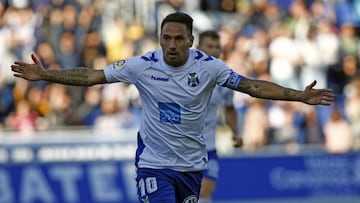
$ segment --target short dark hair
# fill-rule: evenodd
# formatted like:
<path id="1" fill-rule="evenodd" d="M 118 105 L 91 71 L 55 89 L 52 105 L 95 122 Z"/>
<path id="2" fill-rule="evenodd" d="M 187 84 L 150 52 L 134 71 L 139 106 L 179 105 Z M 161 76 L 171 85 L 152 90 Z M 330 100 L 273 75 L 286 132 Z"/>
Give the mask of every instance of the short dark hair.
<path id="1" fill-rule="evenodd" d="M 220 38 L 220 37 L 217 31 L 213 30 L 208 30 L 206 31 L 205 31 L 199 34 L 199 44 L 201 44 L 204 39 L 205 38 L 209 37 L 209 38 L 217 40 L 221 39 Z"/>
<path id="2" fill-rule="evenodd" d="M 185 24 L 186 27 L 190 33 L 192 33 L 193 25 L 193 21 L 192 17 L 185 13 L 180 12 L 176 12 L 168 15 L 164 18 L 161 24 L 161 29 L 162 29 L 164 25 L 168 22 L 176 22 L 180 23 Z"/>

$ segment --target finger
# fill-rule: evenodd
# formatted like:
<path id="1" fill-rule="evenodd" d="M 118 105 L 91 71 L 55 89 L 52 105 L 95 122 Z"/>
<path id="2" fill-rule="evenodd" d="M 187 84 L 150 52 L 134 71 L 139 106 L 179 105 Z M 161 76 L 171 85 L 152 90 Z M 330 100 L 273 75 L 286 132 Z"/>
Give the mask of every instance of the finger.
<path id="1" fill-rule="evenodd" d="M 13 74 L 13 76 L 21 78 L 25 78 L 20 74 Z"/>
<path id="2" fill-rule="evenodd" d="M 330 98 L 334 98 L 337 96 L 335 94 L 331 93 L 325 93 L 324 96 Z"/>
<path id="3" fill-rule="evenodd" d="M 17 66 L 13 66 L 12 64 L 11 69 L 12 71 L 16 72 L 20 72 L 21 70 L 22 69 Z"/>
<path id="4" fill-rule="evenodd" d="M 321 92 L 321 95 L 325 97 L 334 98 L 337 96 L 332 92 L 328 92 L 326 91 L 324 92 L 325 91 Z"/>
<path id="5" fill-rule="evenodd" d="M 332 98 L 328 97 L 322 97 L 320 100 L 320 104 L 327 105 L 331 105 L 335 100 L 335 99 L 331 97 Z"/>
<path id="6" fill-rule="evenodd" d="M 31 54 L 31 57 L 35 64 L 40 65 L 40 60 L 34 55 L 36 54 Z"/>
<path id="7" fill-rule="evenodd" d="M 22 71 L 20 69 L 16 68 L 12 68 L 12 71 L 17 73 L 21 73 Z"/>
<path id="8" fill-rule="evenodd" d="M 334 92 L 332 91 L 334 90 L 330 89 L 326 88 L 328 89 L 323 89 L 320 91 L 327 92 Z"/>
<path id="9" fill-rule="evenodd" d="M 307 86 L 307 89 L 311 89 L 316 85 L 317 81 L 315 79 L 311 84 Z"/>
<path id="10" fill-rule="evenodd" d="M 17 65 L 21 66 L 28 65 L 28 64 L 23 62 L 17 61 L 15 61 L 14 64 Z"/>
<path id="11" fill-rule="evenodd" d="M 324 96 L 322 99 L 322 100 L 333 101 L 335 100 L 335 97 Z"/>
<path id="12" fill-rule="evenodd" d="M 14 65 L 11 65 L 11 68 L 18 68 L 20 66 L 16 65 L 12 64 Z"/>
<path id="13" fill-rule="evenodd" d="M 329 106 L 333 103 L 325 100 L 321 100 L 320 104 L 323 105 Z"/>

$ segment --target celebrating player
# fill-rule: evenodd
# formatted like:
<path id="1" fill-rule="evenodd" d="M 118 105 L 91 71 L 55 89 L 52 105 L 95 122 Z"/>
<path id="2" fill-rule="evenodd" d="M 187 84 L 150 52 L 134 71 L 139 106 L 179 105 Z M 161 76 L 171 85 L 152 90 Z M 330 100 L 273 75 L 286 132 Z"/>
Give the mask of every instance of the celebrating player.
<path id="1" fill-rule="evenodd" d="M 120 82 L 131 83 L 135 85 L 139 91 L 143 106 L 142 113 L 142 122 L 138 134 L 138 146 L 135 159 L 139 200 L 143 202 L 157 203 L 161 202 L 172 203 L 185 203 L 196 202 L 199 196 L 202 178 L 202 173 L 207 167 L 208 161 L 206 147 L 204 140 L 204 128 L 207 106 L 212 91 L 217 84 L 258 98 L 278 100 L 297 101 L 313 105 L 331 105 L 335 96 L 331 89 L 314 89 L 316 82 L 313 82 L 302 91 L 287 88 L 267 81 L 253 80 L 242 76 L 234 72 L 219 59 L 209 56 L 198 50 L 191 49 L 194 39 L 192 32 L 193 19 L 185 13 L 176 12 L 165 17 L 161 24 L 160 43 L 161 49 L 152 51 L 144 55 L 125 59 L 109 65 L 101 70 L 86 68 L 67 67 L 61 70 L 49 70 L 43 67 L 36 55 L 31 55 L 33 64 L 18 61 L 11 65 L 14 76 L 30 80 L 43 80 L 70 85 L 86 86 L 98 84 Z"/>

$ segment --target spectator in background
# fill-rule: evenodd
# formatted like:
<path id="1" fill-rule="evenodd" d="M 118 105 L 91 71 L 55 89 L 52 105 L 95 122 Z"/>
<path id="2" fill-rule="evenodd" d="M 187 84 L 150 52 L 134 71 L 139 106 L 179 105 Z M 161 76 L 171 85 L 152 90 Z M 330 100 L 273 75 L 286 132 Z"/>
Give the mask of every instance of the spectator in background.
<path id="1" fill-rule="evenodd" d="M 330 1 L 320 1 L 314 0 L 316 1 L 311 1 L 310 4 L 309 8 L 311 20 L 313 24 L 317 24 L 323 22 L 323 21 L 327 21 L 331 23 L 332 24 L 336 23 L 336 14 L 333 8 L 332 7 L 332 2 Z"/>
<path id="2" fill-rule="evenodd" d="M 33 111 L 31 106 L 30 103 L 26 100 L 20 100 L 16 105 L 16 111 L 9 114 L 9 115 L 5 120 L 5 127 L 15 130 L 17 132 L 19 132 L 22 137 L 32 137 L 34 134 L 36 130 L 36 121 L 38 117 L 38 114 L 34 111 Z"/>
<path id="3" fill-rule="evenodd" d="M 325 150 L 330 153 L 345 153 L 350 151 L 352 146 L 352 138 L 350 125 L 346 121 L 342 116 L 341 113 L 338 108 L 335 108 L 332 113 L 330 118 L 328 120 L 324 127 L 325 145 Z"/>
<path id="4" fill-rule="evenodd" d="M 346 117 L 349 121 L 350 126 L 353 139 L 353 148 L 356 150 L 360 150 L 360 78 L 358 78 L 353 80 L 346 86 L 345 91 L 345 113 Z"/>
<path id="5" fill-rule="evenodd" d="M 302 0 L 292 0 L 288 8 L 288 14 L 283 21 L 286 26 L 290 31 L 295 39 L 304 39 L 307 37 L 311 22 L 311 18 L 309 10 L 307 8 L 306 2 Z"/>
<path id="6" fill-rule="evenodd" d="M 31 106 L 40 116 L 45 117 L 49 116 L 53 113 L 53 109 L 51 103 L 51 99 L 50 101 L 46 91 L 40 86 L 35 85 L 31 85 L 27 90 L 25 97 L 28 102 L 29 102 Z M 56 100 L 57 98 L 58 97 L 54 98 L 52 98 Z M 45 87 L 48 88 L 49 86 Z M 54 95 L 49 95 L 52 96 Z M 60 100 L 59 103 L 61 102 Z"/>
<path id="7" fill-rule="evenodd" d="M 52 64 L 57 63 L 58 58 L 57 57 L 53 48 L 51 44 L 47 42 L 43 41 L 40 41 L 36 47 L 36 52 L 39 56 L 41 59 L 42 63 L 48 65 L 46 66 L 50 66 Z"/>
<path id="8" fill-rule="evenodd" d="M 271 41 L 269 45 L 270 65 L 269 70 L 272 80 L 277 83 L 294 88 L 299 88 L 299 79 L 297 76 L 298 66 L 300 63 L 300 56 L 298 48 L 295 42 L 289 29 L 285 23 L 281 23 L 273 26 L 270 31 L 270 37 Z"/>
<path id="9" fill-rule="evenodd" d="M 265 146 L 268 141 L 268 136 L 267 136 L 269 129 L 269 123 L 267 113 L 266 105 L 264 101 L 252 98 L 247 101 L 249 102 L 247 108 L 244 114 L 242 128 L 243 145 L 243 149 L 247 152 L 252 152 L 260 147 Z"/>
<path id="10" fill-rule="evenodd" d="M 269 56 L 267 51 L 268 43 L 269 45 L 269 40 L 266 31 L 262 29 L 256 29 L 252 35 L 252 37 L 249 44 L 249 50 L 246 55 L 249 57 L 245 58 L 249 61 L 249 71 L 251 76 L 257 78 L 270 79 L 269 70 Z"/>
<path id="11" fill-rule="evenodd" d="M 347 55 L 341 58 L 340 57 L 340 61 L 338 65 L 330 69 L 328 73 L 329 80 L 331 81 L 331 85 L 330 86 L 334 88 L 334 90 L 338 92 L 337 100 L 337 104 L 339 108 L 340 113 L 343 114 L 345 106 L 345 95 L 344 90 L 347 84 L 348 84 L 353 80 L 357 78 L 360 78 L 360 69 L 358 63 L 357 57 L 352 55 Z"/>
<path id="12" fill-rule="evenodd" d="M 305 87 L 308 82 L 311 81 L 315 74 L 318 78 L 317 80 L 320 87 L 327 87 L 327 67 L 325 63 L 321 59 L 321 53 L 318 51 L 319 49 L 318 45 L 315 40 L 316 34 L 316 27 L 312 25 L 309 28 L 306 37 L 297 39 L 295 41 L 297 48 L 298 46 L 300 60 L 298 73 L 299 71 L 300 84 L 302 88 Z"/>
<path id="13" fill-rule="evenodd" d="M 94 122 L 94 129 L 105 136 L 113 135 L 112 136 L 116 135 L 118 129 L 120 129 L 119 114 L 119 107 L 118 102 L 115 97 L 103 97 L 100 104 L 101 108 L 101 114 L 97 117 L 96 118 Z"/>
<path id="14" fill-rule="evenodd" d="M 100 116 L 102 112 L 101 107 L 101 86 L 93 86 L 85 89 L 84 96 L 84 101 L 78 106 L 76 108 L 71 114 L 71 115 L 68 121 L 71 125 L 93 127 L 95 123 L 95 120 Z"/>
<path id="15" fill-rule="evenodd" d="M 310 107 L 309 108 L 303 107 L 305 108 L 303 112 L 304 113 L 304 117 L 303 122 L 299 125 L 301 125 L 299 132 L 301 135 L 299 136 L 304 138 L 304 143 L 307 144 L 322 144 L 324 140 L 323 137 L 323 133 L 321 125 L 320 125 L 317 113 L 316 108 Z"/>
<path id="16" fill-rule="evenodd" d="M 120 129 L 131 128 L 136 127 L 136 122 L 135 114 L 132 114 L 129 107 L 130 99 L 128 92 L 128 84 L 120 83 L 113 84 L 109 84 L 104 86 L 101 92 L 101 99 L 100 103 L 101 109 L 101 113 L 95 120 L 94 125 L 94 129 L 96 130 L 109 132 L 111 134 L 115 134 Z M 114 94 L 115 91 L 118 94 Z"/>
<path id="17" fill-rule="evenodd" d="M 282 102 L 273 102 L 273 103 L 269 110 L 269 119 L 272 130 L 273 138 L 273 142 L 276 144 L 285 144 L 289 143 L 296 142 L 297 131 L 296 130 L 294 124 L 295 110 L 294 106 L 292 106 L 289 104 Z"/>
<path id="18" fill-rule="evenodd" d="M 341 24 L 339 32 L 339 46 L 340 56 L 341 58 L 347 56 L 353 56 L 358 57 L 359 55 L 360 40 L 356 33 L 356 31 L 354 25 L 350 23 L 346 22 L 342 23 L 344 24 Z"/>
<path id="19" fill-rule="evenodd" d="M 59 46 L 57 50 L 54 51 L 56 51 L 56 55 L 59 61 L 59 63 L 62 67 L 66 69 L 69 67 L 78 66 L 78 57 L 79 50 L 77 50 L 76 45 L 75 37 L 73 33 L 74 32 L 64 32 L 60 35 L 59 42 Z"/>
<path id="20" fill-rule="evenodd" d="M 46 101 L 48 101 L 51 107 L 51 112 L 52 113 L 47 116 L 46 117 L 48 121 L 49 126 L 53 128 L 57 128 L 56 127 L 69 125 L 68 120 L 69 116 L 70 116 L 74 109 L 73 102 L 71 95 L 70 95 L 67 87 L 63 85 L 54 83 L 52 83 L 48 85 L 47 86 L 45 90 L 46 92 Z"/>
<path id="21" fill-rule="evenodd" d="M 13 90 L 14 90 L 13 84 L 9 84 L 1 82 L 0 83 L 0 123 L 3 123 L 5 119 L 12 111 L 13 110 L 15 101 L 14 100 Z"/>

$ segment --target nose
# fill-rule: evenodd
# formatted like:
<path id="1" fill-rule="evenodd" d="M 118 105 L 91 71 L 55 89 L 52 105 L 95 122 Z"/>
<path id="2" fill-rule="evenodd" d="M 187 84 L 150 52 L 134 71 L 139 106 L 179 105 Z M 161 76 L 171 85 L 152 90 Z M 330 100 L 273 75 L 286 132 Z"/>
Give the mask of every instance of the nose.
<path id="1" fill-rule="evenodd" d="M 173 49 L 172 50 L 176 49 L 176 44 L 175 39 L 171 39 L 169 43 L 169 49 Z"/>

